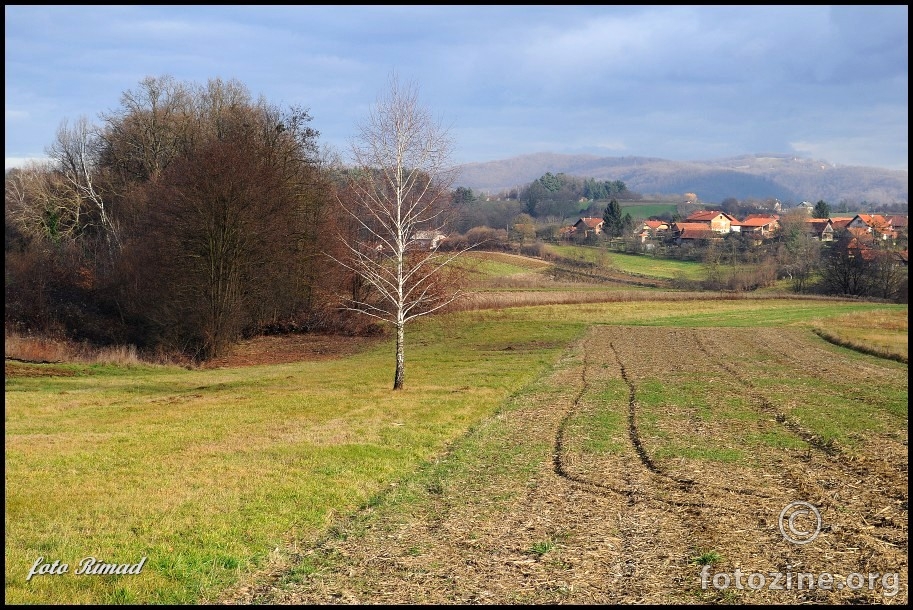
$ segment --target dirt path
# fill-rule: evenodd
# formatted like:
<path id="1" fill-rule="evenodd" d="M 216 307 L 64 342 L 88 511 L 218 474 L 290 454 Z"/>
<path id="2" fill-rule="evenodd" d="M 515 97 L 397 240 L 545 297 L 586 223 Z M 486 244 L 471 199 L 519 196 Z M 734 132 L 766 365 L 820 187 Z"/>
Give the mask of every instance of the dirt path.
<path id="1" fill-rule="evenodd" d="M 906 430 L 871 437 L 873 451 L 862 453 L 822 442 L 797 422 L 788 399 L 767 387 L 763 371 L 768 362 L 796 364 L 796 374 L 813 379 L 839 371 L 844 377 L 895 380 L 906 372 L 894 367 L 862 369 L 828 352 L 830 365 L 823 369 L 798 366 L 813 347 L 801 334 L 769 336 L 746 329 L 685 329 L 597 326 L 565 355 L 552 372 L 482 425 L 429 470 L 393 489 L 373 507 L 339 523 L 327 536 L 297 557 L 297 564 L 258 582 L 247 583 L 225 594 L 222 603 L 302 604 L 307 603 L 800 603 L 907 602 L 907 488 Z M 757 588 L 716 590 L 695 559 L 713 552 L 722 556 L 706 570 L 708 575 L 760 572 L 771 582 L 773 573 L 900 573 L 897 595 L 885 598 L 883 588 L 847 587 L 858 582 L 835 580 L 836 591 Z M 801 546 L 785 541 L 779 527 L 780 511 L 793 500 L 807 500 L 822 511 L 824 528 L 814 542 Z M 713 388 L 694 392 L 695 402 L 661 400 L 668 384 Z M 746 438 L 787 439 L 789 443 L 744 445 Z M 711 460 L 695 452 L 708 446 L 722 453 Z M 593 421 L 602 421 L 603 437 L 596 434 Z M 750 459 L 728 459 L 742 450 Z"/>

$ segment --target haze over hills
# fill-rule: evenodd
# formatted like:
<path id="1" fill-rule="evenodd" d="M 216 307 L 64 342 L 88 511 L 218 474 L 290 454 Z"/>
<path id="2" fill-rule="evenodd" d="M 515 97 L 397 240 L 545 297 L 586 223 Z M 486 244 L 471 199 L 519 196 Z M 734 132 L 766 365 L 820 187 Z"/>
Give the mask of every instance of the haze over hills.
<path id="1" fill-rule="evenodd" d="M 696 193 L 703 202 L 719 202 L 730 197 L 738 199 L 775 197 L 786 204 L 822 200 L 834 204 L 843 201 L 850 203 L 908 203 L 908 171 L 856 166 L 836 166 L 825 161 L 807 159 L 785 154 L 754 154 L 709 161 L 674 161 L 657 158 L 635 157 L 607 157 L 545 153 L 536 153 L 495 161 L 458 165 L 455 186 L 463 186 L 482 193 L 495 193 L 526 185 L 548 172 L 559 173 L 600 180 L 622 180 L 630 190 L 644 194 L 676 194 L 690 192 Z"/>

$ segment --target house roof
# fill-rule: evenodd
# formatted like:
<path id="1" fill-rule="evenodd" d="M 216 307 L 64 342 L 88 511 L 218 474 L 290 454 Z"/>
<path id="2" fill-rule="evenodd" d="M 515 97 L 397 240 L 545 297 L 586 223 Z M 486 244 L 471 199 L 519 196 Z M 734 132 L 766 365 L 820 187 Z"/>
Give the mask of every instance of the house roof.
<path id="1" fill-rule="evenodd" d="M 864 223 L 873 228 L 887 228 L 891 225 L 884 216 L 877 214 L 870 215 L 868 214 L 858 214 L 857 217 L 861 219 Z"/>
<path id="2" fill-rule="evenodd" d="M 854 236 L 852 241 L 858 241 L 859 239 L 863 239 L 869 241 L 873 238 L 872 237 L 866 228 L 858 227 L 846 227 L 847 231 Z"/>
<path id="3" fill-rule="evenodd" d="M 708 223 L 696 222 L 680 222 L 673 224 L 673 229 L 676 233 L 679 239 L 694 239 L 715 238 L 720 236 L 717 233 L 710 229 Z"/>
<path id="4" fill-rule="evenodd" d="M 778 218 L 771 216 L 750 216 L 738 224 L 744 227 L 764 227 L 772 224 L 778 222 Z"/>
<path id="5" fill-rule="evenodd" d="M 706 223 L 696 222 L 678 222 L 673 224 L 673 228 L 677 231 L 692 230 L 709 230 Z"/>
<path id="6" fill-rule="evenodd" d="M 876 252 L 870 247 L 855 237 L 847 244 L 847 250 L 857 252 L 863 259 L 868 261 L 873 260 L 876 256 Z"/>
<path id="7" fill-rule="evenodd" d="M 684 220 L 687 222 L 709 222 L 721 215 L 726 218 L 731 222 L 735 221 L 737 223 L 737 219 L 723 212 L 714 210 L 695 211 Z"/>
<path id="8" fill-rule="evenodd" d="M 908 217 L 904 215 L 892 215 L 886 217 L 886 218 L 894 228 L 907 227 L 908 225 Z"/>
<path id="9" fill-rule="evenodd" d="M 840 229 L 844 228 L 852 221 L 854 217 L 832 217 L 830 219 L 834 228 L 836 229 Z"/>
<path id="10" fill-rule="evenodd" d="M 585 224 L 589 228 L 594 229 L 600 227 L 603 223 L 603 218 L 586 217 L 582 217 L 574 225 L 575 227 L 581 223 Z"/>
<path id="11" fill-rule="evenodd" d="M 657 229 L 661 227 L 667 227 L 670 225 L 664 221 L 656 220 L 644 220 L 644 225 L 652 229 Z"/>
<path id="12" fill-rule="evenodd" d="M 828 226 L 832 226 L 832 223 L 830 219 L 806 219 L 805 222 L 809 230 L 813 230 L 818 233 L 823 232 Z"/>

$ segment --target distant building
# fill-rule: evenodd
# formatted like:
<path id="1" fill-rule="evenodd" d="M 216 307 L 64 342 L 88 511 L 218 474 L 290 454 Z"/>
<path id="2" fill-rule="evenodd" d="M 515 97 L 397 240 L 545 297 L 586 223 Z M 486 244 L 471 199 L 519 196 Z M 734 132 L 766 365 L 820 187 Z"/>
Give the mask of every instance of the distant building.
<path id="1" fill-rule="evenodd" d="M 834 229 L 831 219 L 815 219 L 811 218 L 805 220 L 805 232 L 808 236 L 821 241 L 833 241 Z"/>
<path id="2" fill-rule="evenodd" d="M 442 232 L 435 230 L 429 231 L 416 231 L 410 246 L 411 249 L 420 250 L 433 250 L 438 248 L 440 244 L 447 236 Z"/>
<path id="3" fill-rule="evenodd" d="M 601 234 L 604 222 L 602 218 L 586 217 L 582 217 L 573 225 L 576 234 L 578 234 L 586 236 L 590 234 Z"/>
<path id="4" fill-rule="evenodd" d="M 684 223 L 696 223 L 706 225 L 705 228 L 718 233 L 729 233 L 734 230 L 733 223 L 738 226 L 738 220 L 734 217 L 721 211 L 713 210 L 702 210 L 691 213 L 685 220 Z"/>
<path id="5" fill-rule="evenodd" d="M 742 234 L 752 234 L 764 237 L 769 237 L 779 229 L 779 220 L 777 215 L 751 214 L 743 220 L 737 223 Z"/>

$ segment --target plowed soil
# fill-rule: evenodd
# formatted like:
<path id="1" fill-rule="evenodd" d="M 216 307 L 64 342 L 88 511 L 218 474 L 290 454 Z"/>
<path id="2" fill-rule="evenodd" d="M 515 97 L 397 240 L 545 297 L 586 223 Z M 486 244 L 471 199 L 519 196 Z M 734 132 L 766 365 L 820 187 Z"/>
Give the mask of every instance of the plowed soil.
<path id="1" fill-rule="evenodd" d="M 876 383 L 906 388 L 906 367 L 851 358 L 822 346 L 811 334 L 799 330 L 701 329 L 595 326 L 582 341 L 570 348 L 552 372 L 479 427 L 424 474 L 393 489 L 370 508 L 340 521 L 320 540 L 304 541 L 292 559 L 226 593 L 221 603 L 316 604 L 687 603 L 907 603 L 908 539 L 908 468 L 906 415 L 898 426 L 866 429 L 852 446 L 825 439 L 797 415 L 804 399 L 794 388 L 807 387 L 818 396 L 877 407 L 878 398 L 866 390 Z M 781 510 L 795 500 L 807 501 L 819 509 L 823 524 L 817 537 L 806 545 L 786 541 L 780 527 Z M 834 574 L 833 591 L 796 586 L 799 573 Z M 897 595 L 886 595 L 880 575 L 899 573 Z M 786 392 L 775 381 L 786 369 L 794 381 Z M 732 578 L 728 590 L 712 586 L 716 573 Z M 676 386 L 693 398 L 663 401 Z M 784 574 L 780 589 L 771 589 L 775 571 Z M 839 380 L 841 388 L 830 397 L 829 380 Z M 845 577 L 856 572 L 865 576 L 865 585 Z M 746 581 L 748 573 L 765 574 L 764 587 L 758 578 Z M 733 581 L 736 569 L 743 573 L 740 590 Z"/>

